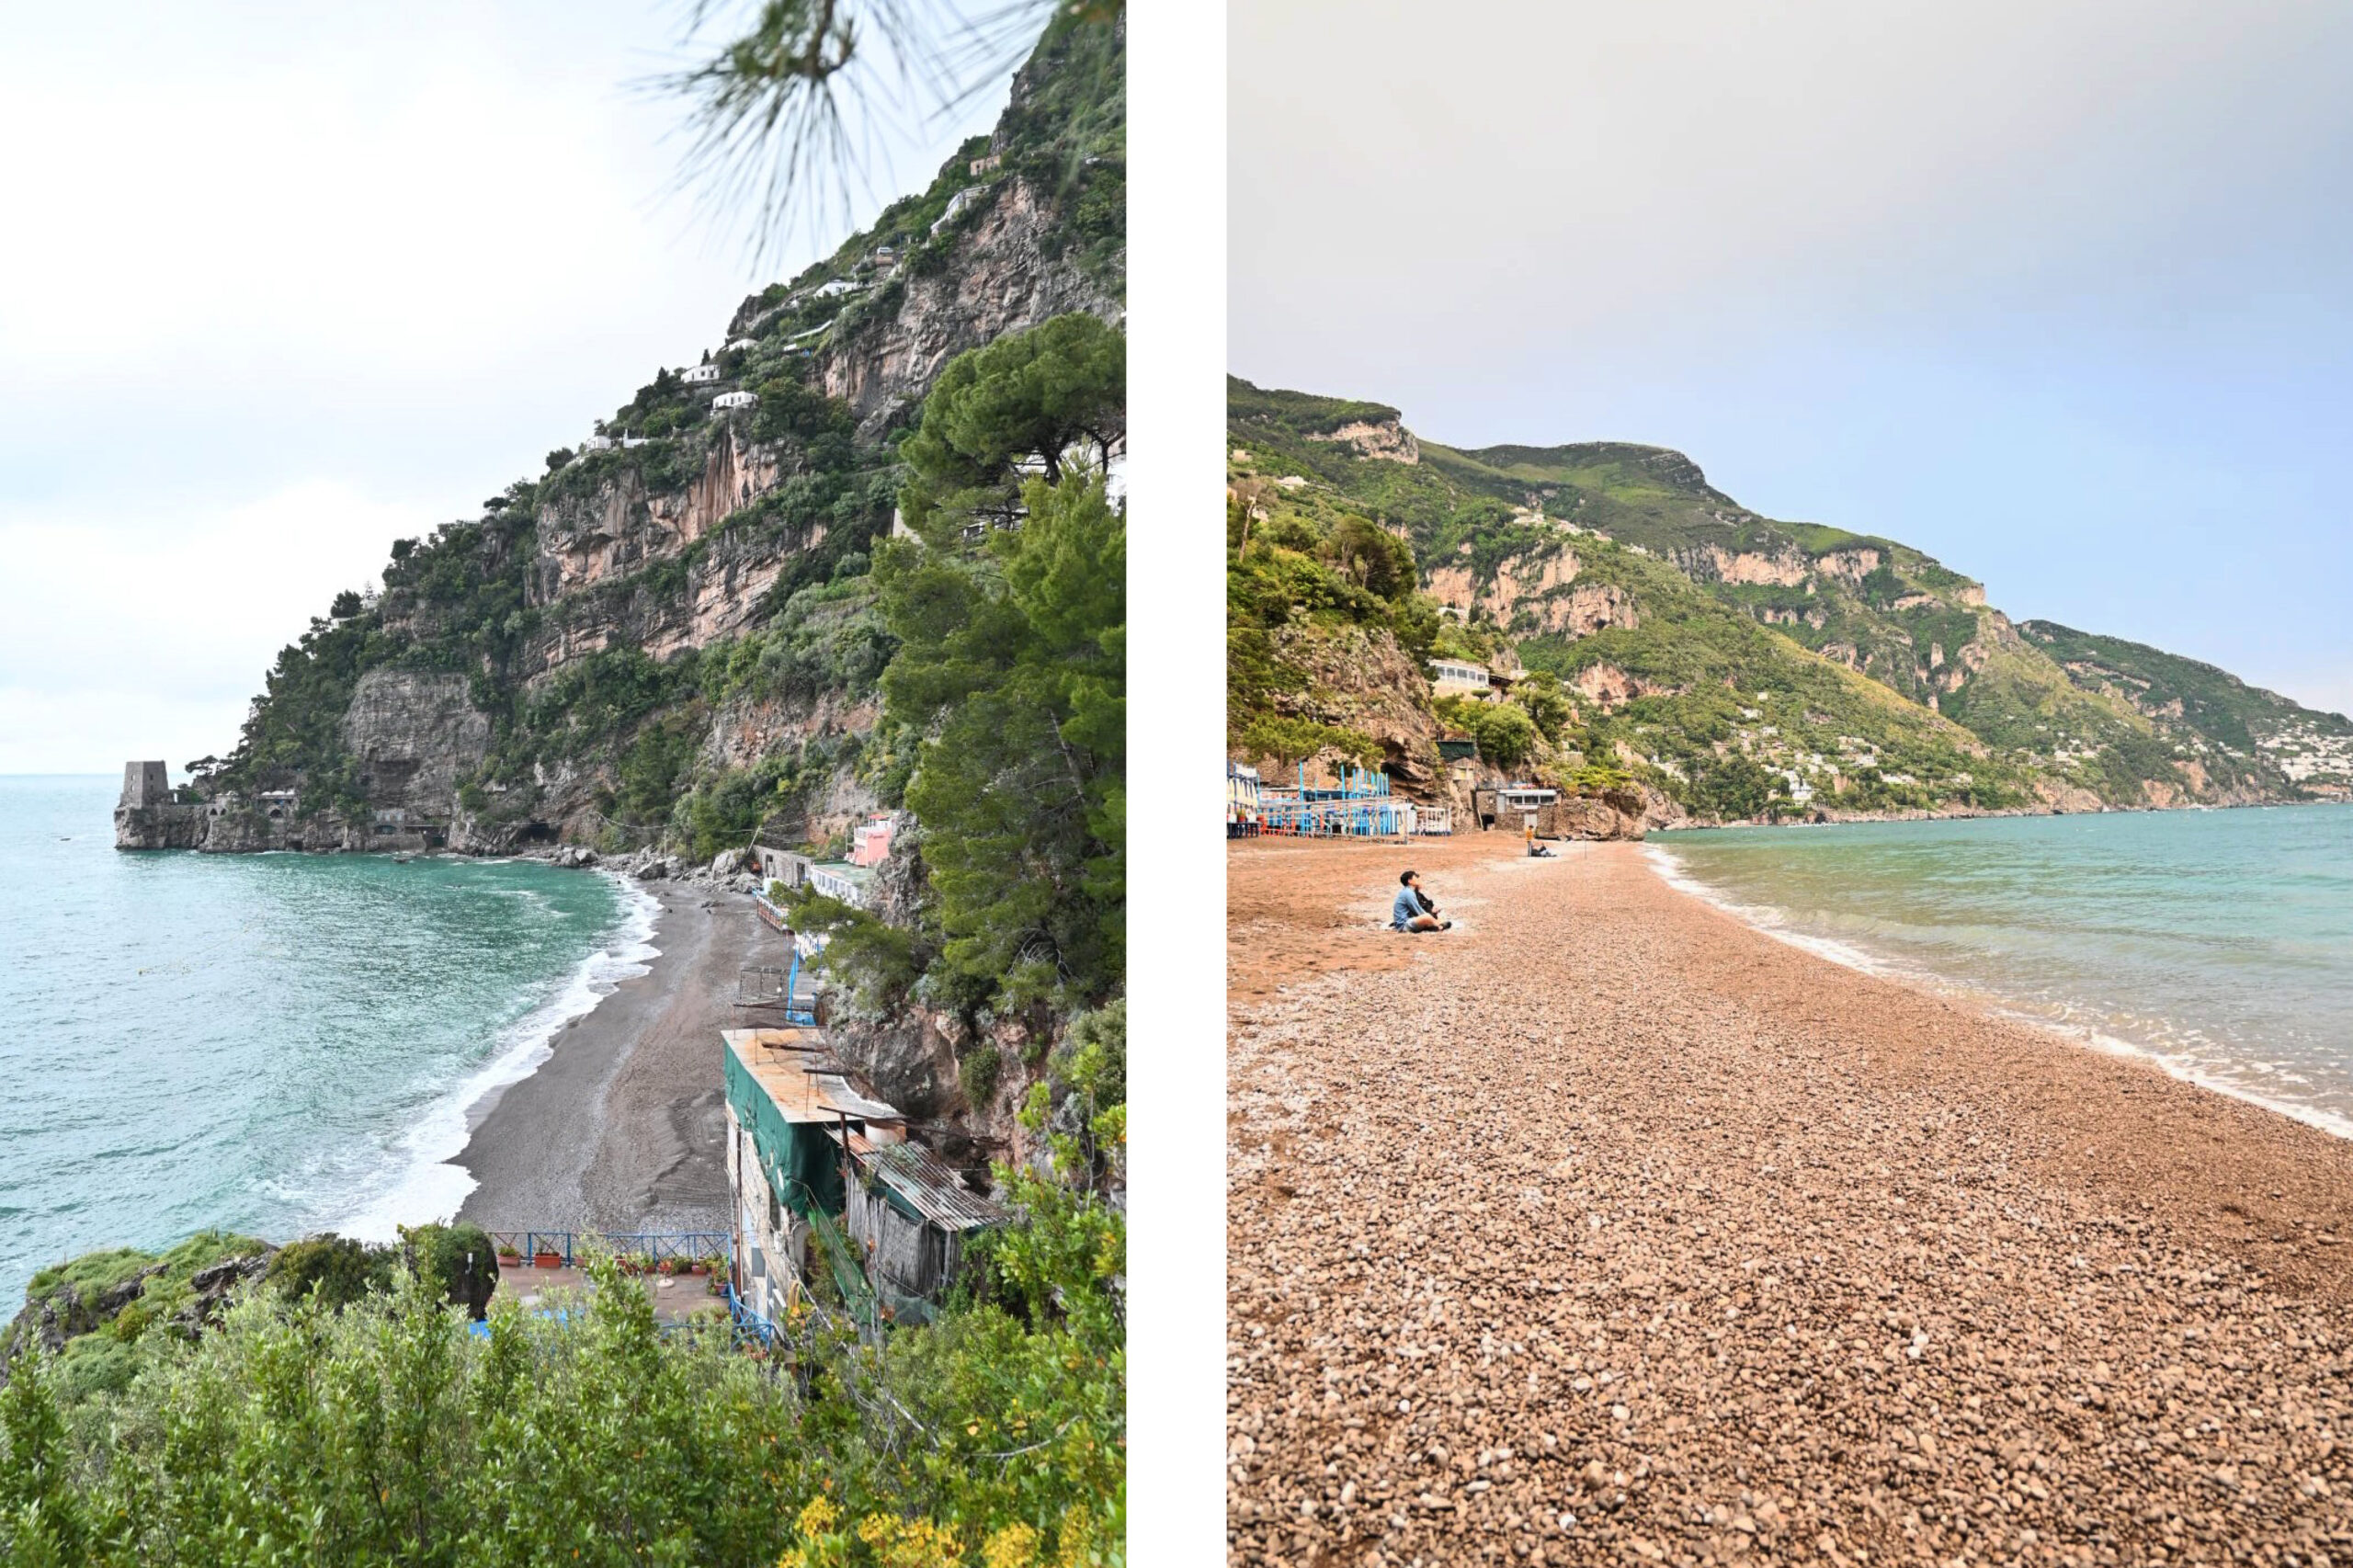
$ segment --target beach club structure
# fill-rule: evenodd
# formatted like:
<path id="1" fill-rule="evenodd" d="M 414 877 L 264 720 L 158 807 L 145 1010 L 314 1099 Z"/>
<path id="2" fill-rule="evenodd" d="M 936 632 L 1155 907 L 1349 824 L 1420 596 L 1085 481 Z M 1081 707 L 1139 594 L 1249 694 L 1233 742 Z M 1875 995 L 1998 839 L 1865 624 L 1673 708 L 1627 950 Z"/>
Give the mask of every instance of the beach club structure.
<path id="1" fill-rule="evenodd" d="M 1481 701 L 1500 701 L 1527 673 L 1513 655 L 1507 654 L 1493 665 L 1455 658 L 1435 657 L 1427 661 L 1434 696 L 1467 697 Z"/>
<path id="2" fill-rule="evenodd" d="M 832 1054 L 818 1029 L 786 1028 L 722 1030 L 734 1274 L 733 1283 L 737 1308 L 772 1324 L 821 1277 L 832 1280 L 853 1314 L 871 1328 L 883 1321 L 923 1321 L 955 1275 L 971 1235 L 1011 1218 L 999 1204 L 966 1189 L 956 1172 L 907 1137 L 906 1119 L 897 1108 L 872 1096 Z"/>
<path id="3" fill-rule="evenodd" d="M 1269 835 L 1320 837 L 1397 838 L 1451 834 L 1451 812 L 1448 807 L 1418 804 L 1394 793 L 1386 772 L 1343 762 L 1332 782 L 1311 785 L 1302 764 L 1294 789 L 1268 789 L 1261 779 L 1257 790 L 1260 832 Z"/>
<path id="4" fill-rule="evenodd" d="M 1226 823 L 1228 837 L 1255 836 L 1261 828 L 1261 778 L 1256 768 L 1229 760 L 1226 770 Z"/>
<path id="5" fill-rule="evenodd" d="M 1498 828 L 1515 830 L 1538 827 L 1540 814 L 1560 799 L 1558 790 L 1518 781 L 1491 787 L 1482 786 L 1473 791 L 1473 810 L 1480 829 Z"/>

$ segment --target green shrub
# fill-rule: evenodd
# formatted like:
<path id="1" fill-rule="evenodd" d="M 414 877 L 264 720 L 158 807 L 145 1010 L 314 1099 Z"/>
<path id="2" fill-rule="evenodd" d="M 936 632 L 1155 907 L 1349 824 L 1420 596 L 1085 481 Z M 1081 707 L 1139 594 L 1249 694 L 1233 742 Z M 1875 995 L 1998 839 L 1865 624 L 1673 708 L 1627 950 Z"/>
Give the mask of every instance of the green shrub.
<path id="1" fill-rule="evenodd" d="M 160 1357 L 97 1336 L 62 1358 L 23 1357 L 0 1392 L 0 1562 L 118 1568 L 150 1562 L 245 1568 L 291 1562 L 376 1565 L 702 1563 L 762 1568 L 815 1537 L 914 1544 L 909 1562 L 970 1562 L 993 1535 L 1101 1553 L 1085 1560 L 1116 1563 L 1124 1524 L 1124 1230 L 1118 1213 L 1097 1199 L 1003 1172 L 1031 1219 L 995 1238 L 985 1286 L 928 1327 L 900 1327 L 873 1347 L 826 1318 L 802 1318 L 778 1347 L 792 1375 L 740 1351 L 723 1327 L 662 1333 L 648 1298 L 603 1256 L 589 1263 L 594 1287 L 538 1315 L 503 1299 L 481 1338 L 414 1273 L 331 1314 L 265 1291 L 186 1351 Z M 92 1402 L 70 1425 L 59 1412 L 61 1396 Z"/>
<path id="2" fill-rule="evenodd" d="M 960 1082 L 966 1102 L 976 1108 L 986 1106 L 994 1096 L 1002 1073 L 1002 1053 L 994 1043 L 982 1043 L 970 1050 L 961 1060 L 959 1065 Z"/>
<path id="3" fill-rule="evenodd" d="M 429 1224 L 403 1232 L 408 1263 L 419 1275 L 439 1286 L 449 1304 L 465 1308 L 471 1319 L 481 1322 L 500 1278 L 496 1249 L 484 1232 L 470 1222 L 451 1225 Z"/>
<path id="4" fill-rule="evenodd" d="M 289 1244 L 274 1255 L 263 1277 L 267 1284 L 290 1300 L 309 1299 L 328 1309 L 342 1310 L 369 1296 L 388 1291 L 392 1285 L 394 1252 L 392 1248 L 370 1246 L 349 1237 L 322 1233 Z"/>
<path id="5" fill-rule="evenodd" d="M 68 1401 L 83 1401 L 97 1393 L 117 1392 L 128 1386 L 139 1370 L 139 1354 L 127 1340 L 109 1334 L 90 1334 L 71 1339 L 58 1357 L 57 1371 Z"/>
<path id="6" fill-rule="evenodd" d="M 1125 1104 L 1125 1073 L 1127 1062 L 1126 1002 L 1124 996 L 1097 1009 L 1080 1015 L 1072 1021 L 1061 1049 L 1056 1053 L 1056 1073 L 1099 1108 Z"/>
<path id="7" fill-rule="evenodd" d="M 1267 714 L 1251 719 L 1239 734 L 1240 748 L 1253 756 L 1270 758 L 1288 767 L 1332 751 L 1366 767 L 1380 764 L 1385 750 L 1376 739 L 1361 732 L 1307 720 Z"/>

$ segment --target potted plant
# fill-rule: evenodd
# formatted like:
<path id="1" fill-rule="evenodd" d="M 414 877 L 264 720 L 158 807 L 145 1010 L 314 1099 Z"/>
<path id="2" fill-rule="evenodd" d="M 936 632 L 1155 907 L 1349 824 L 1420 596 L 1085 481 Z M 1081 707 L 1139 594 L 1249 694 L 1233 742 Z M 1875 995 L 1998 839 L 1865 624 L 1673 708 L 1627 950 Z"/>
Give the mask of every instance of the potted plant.
<path id="1" fill-rule="evenodd" d="M 688 1261 L 688 1273 L 696 1276 L 707 1275 L 711 1269 L 708 1258 L 697 1257 Z"/>
<path id="2" fill-rule="evenodd" d="M 537 1267 L 543 1269 L 552 1269 L 563 1266 L 563 1254 L 551 1248 L 542 1246 L 534 1256 L 534 1262 Z"/>
<path id="3" fill-rule="evenodd" d="M 521 1260 L 519 1251 L 512 1243 L 500 1243 L 496 1250 L 500 1265 L 503 1268 L 519 1267 Z"/>

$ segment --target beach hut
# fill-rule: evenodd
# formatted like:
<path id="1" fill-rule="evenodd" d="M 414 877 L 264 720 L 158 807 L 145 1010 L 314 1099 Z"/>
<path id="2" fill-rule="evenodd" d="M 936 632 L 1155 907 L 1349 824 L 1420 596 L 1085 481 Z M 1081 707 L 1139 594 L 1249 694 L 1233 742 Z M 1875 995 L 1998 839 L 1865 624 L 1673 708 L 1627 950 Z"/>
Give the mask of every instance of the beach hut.
<path id="1" fill-rule="evenodd" d="M 924 1322 L 958 1274 L 970 1236 L 1010 1221 L 1009 1210 L 968 1188 L 958 1173 L 930 1151 L 886 1132 L 834 1134 L 847 1148 L 852 1180 L 846 1189 L 845 1226 L 863 1259 L 877 1298 L 899 1322 Z"/>
<path id="2" fill-rule="evenodd" d="M 822 1030 L 804 1028 L 729 1029 L 722 1031 L 722 1067 L 727 1111 L 727 1159 L 737 1298 L 769 1320 L 781 1316 L 813 1267 L 825 1266 L 811 1253 L 811 1235 L 843 1211 L 848 1181 L 842 1137 L 854 1132 L 880 1145 L 904 1139 L 904 1119 L 896 1108 L 871 1096 L 832 1055 Z"/>

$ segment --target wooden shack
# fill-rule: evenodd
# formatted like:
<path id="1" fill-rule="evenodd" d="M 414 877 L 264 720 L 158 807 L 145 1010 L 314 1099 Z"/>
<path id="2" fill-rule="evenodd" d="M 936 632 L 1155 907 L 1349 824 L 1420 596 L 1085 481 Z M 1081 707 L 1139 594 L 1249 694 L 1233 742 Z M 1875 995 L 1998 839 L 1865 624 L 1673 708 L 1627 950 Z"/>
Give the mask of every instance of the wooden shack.
<path id="1" fill-rule="evenodd" d="M 957 1172 L 926 1149 L 888 1130 L 872 1128 L 846 1134 L 853 1178 L 846 1192 L 845 1229 L 864 1255 L 868 1275 L 878 1298 L 899 1322 L 926 1322 L 961 1267 L 967 1242 L 977 1232 L 1009 1222 L 1010 1213 L 995 1202 L 967 1188 Z"/>

